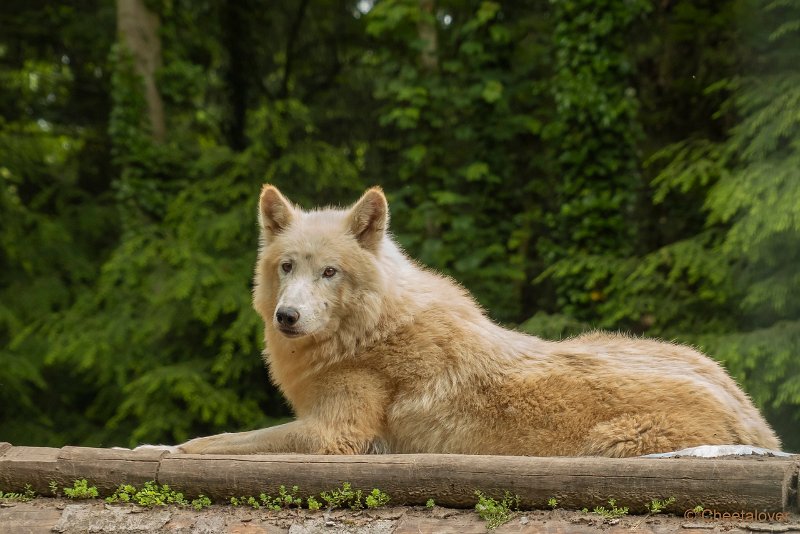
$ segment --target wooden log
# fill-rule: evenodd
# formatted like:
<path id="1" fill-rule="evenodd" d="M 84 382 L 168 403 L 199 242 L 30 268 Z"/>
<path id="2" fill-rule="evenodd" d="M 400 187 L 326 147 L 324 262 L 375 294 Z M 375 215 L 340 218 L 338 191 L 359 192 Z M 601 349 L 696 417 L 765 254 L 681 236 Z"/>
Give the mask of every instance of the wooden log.
<path id="1" fill-rule="evenodd" d="M 316 456 L 291 454 L 236 456 L 169 454 L 158 450 L 134 451 L 69 447 L 58 449 L 30 447 L 4 447 L 0 443 L 0 490 L 20 491 L 29 483 L 37 492 L 47 495 L 49 482 L 54 479 L 61 487 L 71 485 L 73 480 L 83 477 L 107 495 L 122 483 L 141 484 L 149 479 L 168 484 L 192 497 L 202 493 L 219 501 L 234 496 L 256 496 L 263 492 L 276 496 L 279 486 L 299 485 L 303 495 L 312 495 L 351 483 L 354 488 L 368 491 L 376 487 L 390 495 L 394 504 L 423 504 L 431 497 L 441 506 L 472 507 L 476 503 L 475 489 L 498 498 L 506 491 L 519 495 L 524 508 L 544 508 L 551 497 L 557 499 L 559 507 L 570 509 L 607 505 L 610 498 L 634 512 L 644 512 L 644 506 L 654 499 L 676 498 L 670 510 L 681 513 L 698 505 L 720 512 L 762 511 L 787 512 L 798 510 L 798 478 L 800 458 L 749 457 L 712 459 L 690 458 L 554 458 L 445 455 Z"/>
<path id="2" fill-rule="evenodd" d="M 57 473 L 57 466 L 60 449 L 43 447 L 9 447 L 0 453 L 0 490 L 8 492 L 22 492 L 28 483 L 37 493 L 49 495 L 49 483 L 53 474 Z"/>
<path id="3" fill-rule="evenodd" d="M 163 451 L 138 451 L 76 447 L 65 447 L 61 449 L 38 447 L 11 447 L 4 450 L 0 448 L 0 491 L 22 491 L 27 483 L 39 494 L 50 495 L 49 485 L 53 480 L 60 488 L 71 487 L 76 479 L 85 478 L 92 485 L 96 486 L 101 493 L 112 493 L 120 483 L 142 484 L 147 481 L 156 480 L 161 457 L 167 453 Z"/>
<path id="4" fill-rule="evenodd" d="M 132 484 L 140 487 L 144 482 L 157 480 L 158 472 L 161 458 L 167 454 L 165 451 L 151 450 L 136 451 L 112 449 L 77 447 L 64 447 L 59 455 L 58 464 L 59 480 L 65 480 L 64 485 L 70 485 L 75 479 L 84 478 L 104 494 L 111 493 L 122 483 Z"/>
<path id="5" fill-rule="evenodd" d="M 310 455 L 255 455 L 251 456 L 169 455 L 162 459 L 159 481 L 217 498 L 243 495 L 276 494 L 279 485 L 298 485 L 304 494 L 315 494 L 349 481 L 355 487 L 367 490 L 378 488 L 391 495 L 395 504 L 424 504 L 428 498 L 434 498 L 437 504 L 452 507 L 471 507 L 476 503 L 475 489 L 492 496 L 502 496 L 505 491 L 520 495 L 522 507 L 544 507 L 550 498 L 557 498 L 560 507 L 572 509 L 608 505 L 608 499 L 615 498 L 619 506 L 629 506 L 632 512 L 642 512 L 651 500 L 675 497 L 674 509 L 685 510 L 699 505 L 719 511 L 763 510 L 788 511 L 796 507 L 798 460 L 776 458 L 674 459 L 545 458 L 449 455 L 314 456 Z"/>

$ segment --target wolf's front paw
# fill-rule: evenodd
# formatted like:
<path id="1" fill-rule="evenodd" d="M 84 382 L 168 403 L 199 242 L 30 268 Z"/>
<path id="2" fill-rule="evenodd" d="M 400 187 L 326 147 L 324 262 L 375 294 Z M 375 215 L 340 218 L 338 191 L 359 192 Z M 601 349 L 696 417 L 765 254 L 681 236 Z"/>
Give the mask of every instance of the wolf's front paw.
<path id="1" fill-rule="evenodd" d="M 225 454 L 229 446 L 229 434 L 220 434 L 211 436 L 196 438 L 186 442 L 178 446 L 179 452 L 190 454 Z"/>
<path id="2" fill-rule="evenodd" d="M 179 446 L 159 445 L 152 445 L 146 444 L 144 445 L 140 445 L 133 449 L 133 451 L 152 450 L 157 450 L 166 451 L 172 453 L 179 453 L 183 452 Z"/>

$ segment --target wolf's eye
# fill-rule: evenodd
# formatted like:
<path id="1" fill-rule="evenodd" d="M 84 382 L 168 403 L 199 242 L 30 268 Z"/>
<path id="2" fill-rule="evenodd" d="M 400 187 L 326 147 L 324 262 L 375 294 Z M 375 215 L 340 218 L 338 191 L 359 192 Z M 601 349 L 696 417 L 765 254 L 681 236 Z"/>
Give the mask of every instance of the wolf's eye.
<path id="1" fill-rule="evenodd" d="M 292 269 L 292 263 L 290 262 L 284 262 L 281 264 L 281 268 L 283 272 L 288 274 Z"/>
<path id="2" fill-rule="evenodd" d="M 330 267 L 326 267 L 323 272 L 323 277 L 328 278 L 330 278 L 334 276 L 337 272 L 336 268 Z"/>

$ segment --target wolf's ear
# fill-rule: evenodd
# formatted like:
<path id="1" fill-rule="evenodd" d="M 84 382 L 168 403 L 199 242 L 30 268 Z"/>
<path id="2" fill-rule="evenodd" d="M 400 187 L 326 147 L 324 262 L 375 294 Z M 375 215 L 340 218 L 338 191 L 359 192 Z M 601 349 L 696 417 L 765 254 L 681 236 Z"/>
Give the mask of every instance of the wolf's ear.
<path id="1" fill-rule="evenodd" d="M 372 187 L 353 205 L 348 214 L 348 222 L 350 230 L 364 249 L 376 251 L 388 228 L 389 218 L 388 203 L 380 187 Z"/>
<path id="2" fill-rule="evenodd" d="M 276 187 L 267 184 L 263 186 L 260 197 L 259 206 L 259 221 L 262 231 L 262 235 L 268 240 L 283 232 L 290 224 L 294 216 L 294 209 L 292 205 L 280 192 Z"/>

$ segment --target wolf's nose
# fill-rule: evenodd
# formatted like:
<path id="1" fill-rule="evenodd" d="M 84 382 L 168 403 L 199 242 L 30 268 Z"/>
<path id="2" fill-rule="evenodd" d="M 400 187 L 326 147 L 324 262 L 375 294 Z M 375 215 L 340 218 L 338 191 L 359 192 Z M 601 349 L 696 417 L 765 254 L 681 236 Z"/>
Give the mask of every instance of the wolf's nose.
<path id="1" fill-rule="evenodd" d="M 283 326 L 292 326 L 300 319 L 300 315 L 297 309 L 290 307 L 280 307 L 276 312 L 276 318 L 278 323 Z"/>

